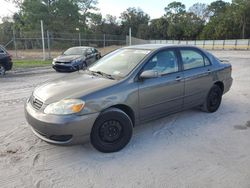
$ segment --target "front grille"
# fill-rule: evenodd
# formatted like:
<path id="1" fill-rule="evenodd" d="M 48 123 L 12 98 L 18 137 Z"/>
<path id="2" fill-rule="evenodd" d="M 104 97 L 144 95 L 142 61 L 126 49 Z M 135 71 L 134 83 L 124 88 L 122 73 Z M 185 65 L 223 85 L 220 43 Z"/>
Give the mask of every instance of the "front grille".
<path id="1" fill-rule="evenodd" d="M 31 101 L 30 101 L 32 106 L 36 109 L 39 110 L 40 110 L 43 104 L 43 102 L 33 96 L 31 97 Z"/>
<path id="2" fill-rule="evenodd" d="M 70 64 L 72 62 L 63 62 L 57 61 L 54 63 L 59 64 Z"/>

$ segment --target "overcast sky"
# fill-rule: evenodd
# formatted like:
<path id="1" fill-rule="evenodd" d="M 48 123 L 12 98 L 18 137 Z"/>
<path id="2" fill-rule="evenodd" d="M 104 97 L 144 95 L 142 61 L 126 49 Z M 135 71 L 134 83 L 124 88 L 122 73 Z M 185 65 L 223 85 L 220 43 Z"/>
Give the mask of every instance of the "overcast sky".
<path id="1" fill-rule="evenodd" d="M 174 1 L 175 0 L 99 0 L 98 8 L 99 8 L 101 13 L 105 16 L 106 14 L 110 14 L 119 17 L 121 12 L 125 10 L 129 7 L 139 7 L 145 12 L 149 14 L 152 19 L 157 18 L 163 15 L 164 13 L 164 7 L 165 7 L 170 3 Z M 13 4 L 5 2 L 7 1 L 5 0 L 0 0 L 0 17 L 9 16 L 13 15 L 13 12 L 17 11 L 17 10 Z M 216 0 L 181 0 L 182 3 L 185 4 L 187 9 L 195 3 L 199 2 L 208 4 Z M 224 1 L 231 2 L 231 0 L 230 0 L 226 0 Z"/>

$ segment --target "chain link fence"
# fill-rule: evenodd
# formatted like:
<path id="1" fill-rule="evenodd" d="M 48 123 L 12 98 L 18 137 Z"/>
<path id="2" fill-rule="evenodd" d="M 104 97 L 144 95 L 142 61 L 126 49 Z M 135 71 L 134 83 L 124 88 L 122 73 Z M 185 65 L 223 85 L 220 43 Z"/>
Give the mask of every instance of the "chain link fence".
<path id="1" fill-rule="evenodd" d="M 96 48 L 102 51 L 102 54 L 105 54 L 114 49 L 127 45 L 126 40 L 126 36 L 105 34 L 96 34 L 74 33 L 63 33 L 49 32 L 51 31 L 44 32 L 44 39 L 40 31 L 36 32 L 20 32 L 10 31 L 7 33 L 0 30 L 0 44 L 4 46 L 12 55 L 16 59 L 50 59 L 58 55 L 63 51 L 71 47 L 76 46 L 91 46 Z M 45 54 L 43 52 L 43 42 L 44 40 Z"/>
<path id="2" fill-rule="evenodd" d="M 225 40 L 192 40 L 194 41 L 188 40 L 144 40 L 132 37 L 131 41 L 132 45 L 143 44 L 172 44 L 191 45 L 197 46 L 199 47 L 210 50 L 250 50 L 250 39 L 245 39 Z M 127 37 L 127 41 L 129 40 Z"/>
<path id="3" fill-rule="evenodd" d="M 12 54 L 13 58 L 18 59 L 51 59 L 61 54 L 65 50 L 73 46 L 90 46 L 95 47 L 100 50 L 103 55 L 115 49 L 131 44 L 131 45 L 144 44 L 173 44 L 192 45 L 211 50 L 250 50 L 250 39 L 221 40 L 192 40 L 194 41 L 186 40 L 145 40 L 137 38 L 131 37 L 131 41 L 128 36 L 117 35 L 103 34 L 87 34 L 79 32 L 71 33 L 67 33 L 59 32 L 61 33 L 52 32 L 48 31 L 44 32 L 44 37 L 42 36 L 41 31 L 27 32 L 15 32 L 14 30 L 10 30 L 6 31 L 0 30 L 0 44 L 6 47 L 8 51 Z M 43 40 L 44 42 L 44 52 L 43 52 Z"/>

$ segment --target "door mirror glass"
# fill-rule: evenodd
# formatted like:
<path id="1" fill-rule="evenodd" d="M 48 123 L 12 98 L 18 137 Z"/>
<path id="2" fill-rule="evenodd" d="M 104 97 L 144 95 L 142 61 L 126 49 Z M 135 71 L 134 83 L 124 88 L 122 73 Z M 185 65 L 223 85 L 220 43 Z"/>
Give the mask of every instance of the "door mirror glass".
<path id="1" fill-rule="evenodd" d="M 159 77 L 159 75 L 158 71 L 154 70 L 147 70 L 143 72 L 142 72 L 140 76 L 140 78 L 145 79 L 154 78 Z"/>

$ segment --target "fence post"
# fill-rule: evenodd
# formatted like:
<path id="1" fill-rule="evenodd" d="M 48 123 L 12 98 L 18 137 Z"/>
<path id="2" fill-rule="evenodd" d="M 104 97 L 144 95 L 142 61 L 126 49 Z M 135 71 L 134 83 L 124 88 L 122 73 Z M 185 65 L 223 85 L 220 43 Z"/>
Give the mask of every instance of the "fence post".
<path id="1" fill-rule="evenodd" d="M 47 38 L 48 52 L 48 58 L 51 59 L 51 55 L 50 44 L 50 39 L 49 32 L 47 29 Z"/>
<path id="2" fill-rule="evenodd" d="M 79 46 L 81 46 L 81 32 L 79 30 Z"/>
<path id="3" fill-rule="evenodd" d="M 103 34 L 103 45 L 104 49 L 106 45 L 106 36 L 107 35 Z"/>
<path id="4" fill-rule="evenodd" d="M 213 40 L 213 43 L 212 50 L 214 50 L 215 40 Z"/>
<path id="5" fill-rule="evenodd" d="M 203 48 L 205 48 L 205 40 L 203 40 Z"/>
<path id="6" fill-rule="evenodd" d="M 250 48 L 250 38 L 248 41 L 248 45 L 247 50 L 249 50 Z"/>
<path id="7" fill-rule="evenodd" d="M 41 20 L 41 30 L 42 40 L 43 54 L 43 60 L 47 59 L 46 58 L 45 49 L 44 34 L 43 23 L 43 20 Z"/>
<path id="8" fill-rule="evenodd" d="M 13 27 L 13 39 L 15 52 L 15 56 L 17 59 L 17 49 L 16 40 L 15 33 L 15 29 Z"/>
<path id="9" fill-rule="evenodd" d="M 130 26 L 129 31 L 129 46 L 133 45 L 132 44 L 132 31 Z"/>
<path id="10" fill-rule="evenodd" d="M 223 41 L 223 51 L 225 47 L 225 38 Z"/>
<path id="11" fill-rule="evenodd" d="M 237 38 L 235 41 L 235 51 L 237 48 Z"/>

